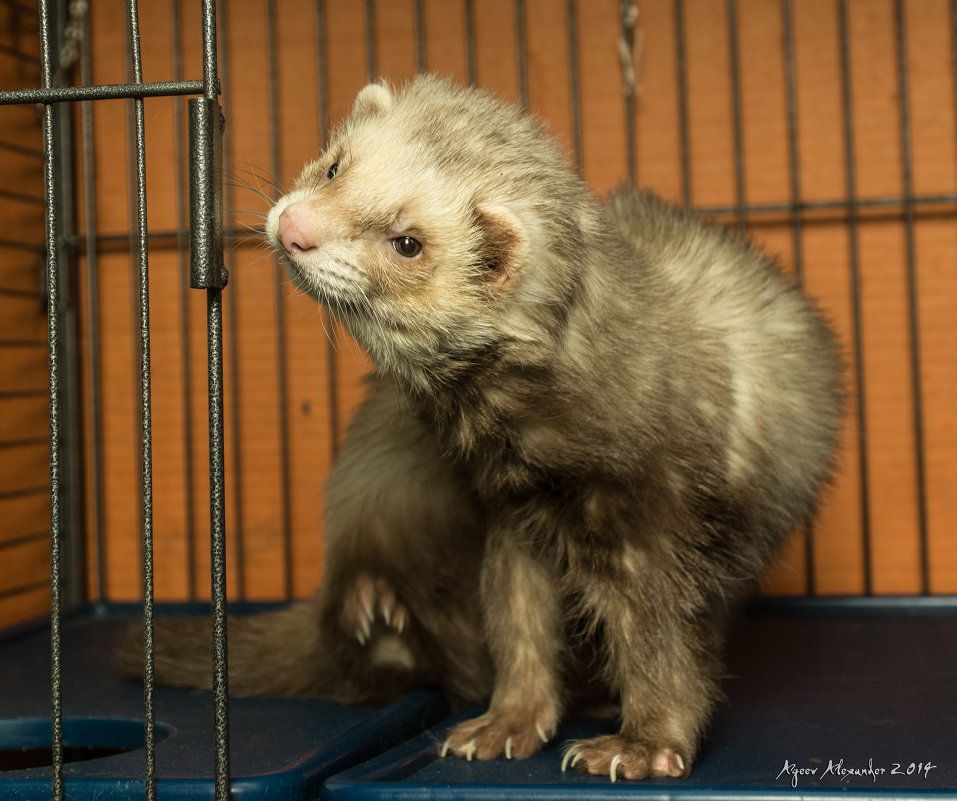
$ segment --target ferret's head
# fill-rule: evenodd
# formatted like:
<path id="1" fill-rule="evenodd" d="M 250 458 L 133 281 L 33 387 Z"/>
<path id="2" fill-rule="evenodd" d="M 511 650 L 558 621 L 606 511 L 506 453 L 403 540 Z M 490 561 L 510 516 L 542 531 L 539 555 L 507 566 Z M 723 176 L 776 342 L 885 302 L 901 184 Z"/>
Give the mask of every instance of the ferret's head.
<path id="1" fill-rule="evenodd" d="M 483 92 L 422 75 L 395 92 L 384 84 L 370 84 L 359 93 L 349 118 L 341 124 L 326 152 L 303 170 L 289 193 L 278 201 L 267 218 L 266 233 L 296 285 L 339 317 L 384 370 L 404 373 L 407 367 L 427 367 L 433 376 L 489 354 L 505 342 L 553 338 L 564 305 L 575 289 L 582 252 L 596 227 L 594 203 L 579 181 L 571 175 L 556 145 L 529 116 Z"/>

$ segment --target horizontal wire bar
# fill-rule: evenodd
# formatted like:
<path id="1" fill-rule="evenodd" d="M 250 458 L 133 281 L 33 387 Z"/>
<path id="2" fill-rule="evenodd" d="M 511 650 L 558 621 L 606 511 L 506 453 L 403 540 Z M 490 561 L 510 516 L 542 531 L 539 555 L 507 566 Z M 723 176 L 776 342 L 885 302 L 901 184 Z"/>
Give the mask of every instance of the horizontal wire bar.
<path id="1" fill-rule="evenodd" d="M 72 102 L 88 100 L 119 99 L 140 99 L 153 97 L 189 95 L 203 94 L 203 81 L 182 81 L 148 82 L 140 84 L 111 84 L 88 86 L 54 87 L 43 89 L 25 89 L 0 92 L 0 105 Z"/>
<path id="2" fill-rule="evenodd" d="M 0 551 L 35 541 L 40 540 L 46 541 L 49 537 L 49 531 L 43 530 L 22 535 L 5 540 L 0 542 Z M 45 580 L 43 583 L 46 584 Z"/>
<path id="3" fill-rule="evenodd" d="M 43 159 L 43 154 L 41 149 L 37 148 L 28 147 L 21 144 L 4 140 L 0 140 L 0 150 L 4 150 L 39 159 Z"/>
<path id="4" fill-rule="evenodd" d="M 0 5 L 22 14 L 27 17 L 29 21 L 35 22 L 36 18 L 36 9 L 16 0 L 0 0 Z M 32 31 L 36 31 L 36 27 L 34 26 Z"/>
<path id="5" fill-rule="evenodd" d="M 0 339 L 0 348 L 47 348 L 48 344 L 45 340 L 31 340 L 25 339 L 21 340 L 17 339 Z"/>
<path id="6" fill-rule="evenodd" d="M 30 243 L 0 238 L 0 248 L 14 249 L 18 250 L 34 252 L 43 254 L 44 250 L 44 245 L 40 243 Z"/>
<path id="7" fill-rule="evenodd" d="M 46 399 L 48 393 L 46 387 L 42 388 L 18 390 L 0 390 L 0 400 L 32 398 L 42 398 Z"/>
<path id="8" fill-rule="evenodd" d="M 39 495 L 49 495 L 50 491 L 50 485 L 48 484 L 11 490 L 6 490 L 0 491 L 0 501 L 10 500 L 14 499 Z"/>
<path id="9" fill-rule="evenodd" d="M 32 582 L 5 590 L 0 591 L 0 600 L 19 595 L 41 588 L 47 588 L 49 585 L 47 580 Z"/>
<path id="10" fill-rule="evenodd" d="M 40 437 L 26 438 L 11 440 L 0 440 L 0 450 L 28 447 L 47 446 L 49 443 L 47 436 Z"/>
<path id="11" fill-rule="evenodd" d="M 42 294 L 40 290 L 28 290 L 16 288 L 12 288 L 0 287 L 0 296 L 11 298 L 21 299 L 33 301 L 38 301 L 42 299 Z"/>
<path id="12" fill-rule="evenodd" d="M 0 189 L 0 198 L 18 202 L 33 204 L 41 206 L 45 203 L 43 196 L 36 196 L 4 189 Z"/>

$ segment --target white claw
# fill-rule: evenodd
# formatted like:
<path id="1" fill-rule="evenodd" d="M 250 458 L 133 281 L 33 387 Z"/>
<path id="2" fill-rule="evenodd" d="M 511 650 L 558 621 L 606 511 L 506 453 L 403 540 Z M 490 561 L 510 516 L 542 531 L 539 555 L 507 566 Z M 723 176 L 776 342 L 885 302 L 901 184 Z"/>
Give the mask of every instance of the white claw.
<path id="1" fill-rule="evenodd" d="M 440 754 L 440 758 L 445 758 L 447 755 L 450 748 L 450 740 L 446 739 L 441 749 Z"/>
<path id="2" fill-rule="evenodd" d="M 512 738 L 511 736 L 506 739 L 504 749 L 506 759 L 512 759 Z"/>
<path id="3" fill-rule="evenodd" d="M 371 599 L 363 598 L 362 600 L 363 610 L 368 623 L 373 623 L 375 619 L 373 604 Z"/>
<path id="4" fill-rule="evenodd" d="M 613 758 L 610 764 L 610 779 L 613 784 L 617 781 L 617 777 L 616 773 L 617 767 L 621 760 L 621 755 L 617 753 Z"/>
<path id="5" fill-rule="evenodd" d="M 683 759 L 679 753 L 675 753 L 675 759 L 680 770 L 684 772 L 685 768 L 685 764 Z"/>
<path id="6" fill-rule="evenodd" d="M 549 737 L 543 729 L 540 724 L 536 724 L 536 730 L 538 735 L 540 739 L 543 744 L 547 744 L 549 741 Z"/>
<path id="7" fill-rule="evenodd" d="M 473 739 L 463 746 L 462 749 L 467 760 L 467 761 L 471 762 L 477 749 L 476 748 L 475 740 Z"/>
<path id="8" fill-rule="evenodd" d="M 361 623 L 361 628 L 356 633 L 356 637 L 361 645 L 365 645 L 371 637 L 371 629 L 370 622 L 364 618 Z"/>
<path id="9" fill-rule="evenodd" d="M 394 603 L 390 600 L 382 603 L 381 609 L 384 622 L 391 627 L 392 624 L 392 616 L 394 608 Z"/>
<path id="10" fill-rule="evenodd" d="M 569 767 L 574 768 L 574 766 L 580 757 L 580 754 L 577 753 L 577 748 L 573 746 L 566 751 L 561 764 L 561 771 L 565 772 Z"/>

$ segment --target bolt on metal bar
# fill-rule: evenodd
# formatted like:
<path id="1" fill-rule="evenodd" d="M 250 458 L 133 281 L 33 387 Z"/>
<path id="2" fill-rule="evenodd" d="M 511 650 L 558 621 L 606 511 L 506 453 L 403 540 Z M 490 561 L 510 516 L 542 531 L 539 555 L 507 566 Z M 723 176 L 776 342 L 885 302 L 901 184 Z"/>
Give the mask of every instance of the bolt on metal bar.
<path id="1" fill-rule="evenodd" d="M 906 18 L 902 0 L 895 0 L 896 47 L 902 191 L 906 201 L 904 206 L 909 348 L 911 372 L 911 389 L 913 408 L 913 430 L 915 457 L 918 525 L 920 552 L 921 586 L 923 595 L 930 594 L 930 570 L 927 512 L 926 474 L 921 349 L 914 204 L 912 200 L 913 190 L 912 157 Z"/>
<path id="2" fill-rule="evenodd" d="M 858 466 L 861 478 L 860 514 L 861 518 L 865 595 L 873 595 L 869 481 L 868 446 L 866 425 L 867 415 L 865 393 L 863 316 L 861 294 L 862 289 L 859 250 L 859 206 L 856 184 L 856 161 L 854 125 L 854 111 L 851 78 L 851 61 L 849 49 L 849 28 L 847 0 L 839 0 L 838 8 L 840 69 L 841 76 L 843 142 L 845 169 L 845 188 L 849 213 L 848 228 L 848 240 L 851 283 L 853 330 L 853 356 L 855 368 L 855 391 L 858 428 Z"/>
<path id="3" fill-rule="evenodd" d="M 60 451 L 60 382 L 61 368 L 59 357 L 61 348 L 58 312 L 60 305 L 60 291 L 57 235 L 59 228 L 53 159 L 56 140 L 54 106 L 47 104 L 43 107 L 44 180 L 46 203 L 47 296 L 48 328 L 49 433 L 50 558 L 51 718 L 51 781 L 53 801 L 62 801 L 64 797 L 63 772 L 63 722 L 61 617 L 62 613 L 62 574 L 60 488 L 61 474 Z M 53 23 L 48 0 L 40 0 L 39 12 L 42 82 L 44 87 L 50 87 L 53 79 Z"/>
<path id="4" fill-rule="evenodd" d="M 274 262 L 277 279 L 274 285 L 274 303 L 276 326 L 276 371 L 278 414 L 278 432 L 281 516 L 280 528 L 283 545 L 283 592 L 286 599 L 292 599 L 292 582 L 291 465 L 289 441 L 287 330 L 285 300 L 282 281 L 279 277 L 285 273 L 277 258 Z M 276 13 L 274 0 L 268 0 L 266 5 L 267 19 L 267 39 L 269 71 L 268 80 L 270 103 L 269 131 L 271 172 L 275 176 L 281 175 L 281 131 L 280 124 Z M 374 47 L 367 41 L 368 50 L 372 52 L 374 62 Z M 375 64 L 370 62 L 369 67 L 374 70 Z"/>

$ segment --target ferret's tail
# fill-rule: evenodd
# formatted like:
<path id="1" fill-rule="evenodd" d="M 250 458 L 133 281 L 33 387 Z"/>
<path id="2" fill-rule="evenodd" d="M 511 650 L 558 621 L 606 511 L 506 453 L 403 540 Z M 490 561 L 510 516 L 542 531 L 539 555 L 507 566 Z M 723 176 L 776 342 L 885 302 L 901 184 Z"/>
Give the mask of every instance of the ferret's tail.
<path id="1" fill-rule="evenodd" d="M 327 695 L 331 680 L 321 644 L 318 606 L 314 600 L 297 603 L 278 611 L 255 615 L 229 618 L 227 631 L 229 692 L 242 695 Z M 211 623 L 208 617 L 157 618 L 154 622 L 155 679 L 158 683 L 172 686 L 208 689 L 212 688 L 212 644 Z M 125 671 L 134 677 L 143 677 L 143 626 L 131 628 L 120 650 L 120 661 Z"/>

